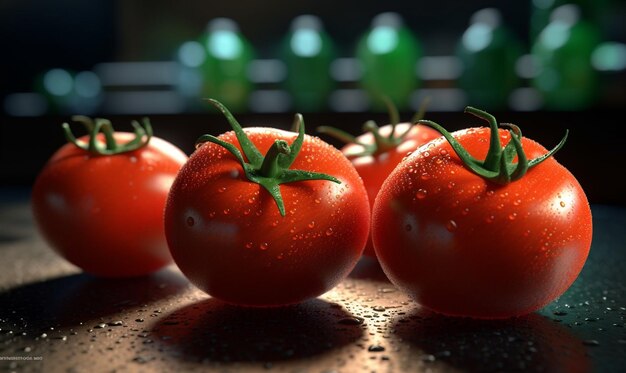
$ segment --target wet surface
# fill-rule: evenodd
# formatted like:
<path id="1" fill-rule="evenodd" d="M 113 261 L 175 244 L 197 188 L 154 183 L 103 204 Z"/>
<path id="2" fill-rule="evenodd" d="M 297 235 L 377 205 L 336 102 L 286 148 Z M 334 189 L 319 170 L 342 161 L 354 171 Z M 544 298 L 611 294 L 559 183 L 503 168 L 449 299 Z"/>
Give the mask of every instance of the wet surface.
<path id="1" fill-rule="evenodd" d="M 594 239 L 590 256 L 580 277 L 562 297 L 537 313 L 509 320 L 489 321 L 445 317 L 422 309 L 390 284 L 375 261 L 363 259 L 352 274 L 337 287 L 323 296 L 294 306 L 272 309 L 238 308 L 212 299 L 192 286 L 173 266 L 147 277 L 122 280 L 106 280 L 84 274 L 60 258 L 45 245 L 33 227 L 26 199 L 2 200 L 0 214 L 0 371 L 38 372 L 127 371 L 310 372 L 501 371 L 573 372 L 613 372 L 626 370 L 626 276 L 622 267 L 626 261 L 626 209 L 594 205 Z"/>

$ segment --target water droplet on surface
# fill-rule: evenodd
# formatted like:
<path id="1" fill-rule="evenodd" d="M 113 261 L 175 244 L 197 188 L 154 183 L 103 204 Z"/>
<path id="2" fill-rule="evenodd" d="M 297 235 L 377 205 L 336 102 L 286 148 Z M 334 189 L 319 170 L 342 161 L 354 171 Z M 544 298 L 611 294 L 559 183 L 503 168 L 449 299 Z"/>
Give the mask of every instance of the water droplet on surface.
<path id="1" fill-rule="evenodd" d="M 188 218 L 187 216 L 186 222 L 189 227 L 190 227 L 194 226 L 195 222 L 194 218 L 190 216 Z"/>
<path id="2" fill-rule="evenodd" d="M 325 233 L 327 235 L 325 236 L 330 236 L 334 234 L 334 232 L 332 228 L 328 228 Z"/>
<path id="3" fill-rule="evenodd" d="M 245 244 L 245 248 L 250 249 L 255 245 L 251 242 L 248 242 Z"/>
<path id="4" fill-rule="evenodd" d="M 467 216 L 470 210 L 469 208 L 464 208 L 461 213 L 465 216 L 466 214 Z"/>
<path id="5" fill-rule="evenodd" d="M 315 221 L 311 221 L 308 225 L 308 227 L 312 229 L 313 228 L 315 227 Z"/>
<path id="6" fill-rule="evenodd" d="M 268 243 L 264 242 L 259 245 L 259 249 L 263 251 L 264 251 L 268 249 L 269 245 Z"/>
<path id="7" fill-rule="evenodd" d="M 368 351 L 371 352 L 380 352 L 385 351 L 385 348 L 383 346 L 377 345 L 371 345 L 368 347 Z"/>
<path id="8" fill-rule="evenodd" d="M 455 184 L 456 186 L 455 182 L 451 181 L 447 184 L 448 189 L 450 189 L 454 188 Z"/>
<path id="9" fill-rule="evenodd" d="M 338 323 L 344 325 L 359 325 L 363 324 L 364 320 L 364 318 L 358 317 L 347 317 L 339 320 Z"/>
<path id="10" fill-rule="evenodd" d="M 423 189 L 418 189 L 417 193 L 416 194 L 416 198 L 418 199 L 422 199 L 426 198 L 427 194 L 427 191 Z"/>
<path id="11" fill-rule="evenodd" d="M 376 306 L 372 307 L 373 310 L 379 312 L 383 312 L 387 309 L 385 307 L 381 306 Z"/>
<path id="12" fill-rule="evenodd" d="M 512 203 L 516 206 L 519 206 L 521 203 L 522 202 L 521 199 L 517 199 Z"/>
<path id="13" fill-rule="evenodd" d="M 584 340 L 582 343 L 587 346 L 598 346 L 600 345 L 599 341 L 591 339 L 587 340 Z"/>
<path id="14" fill-rule="evenodd" d="M 224 209 L 223 212 L 224 215 L 228 215 L 230 213 L 230 209 Z"/>
<path id="15" fill-rule="evenodd" d="M 514 212 L 510 214 L 509 213 L 508 219 L 511 220 L 511 221 L 516 219 L 517 215 L 518 214 Z"/>
<path id="16" fill-rule="evenodd" d="M 553 314 L 557 316 L 563 316 L 567 315 L 567 312 L 563 311 L 559 311 L 561 310 L 557 311 L 554 311 Z"/>
<path id="17" fill-rule="evenodd" d="M 420 178 L 423 180 L 428 180 L 430 179 L 430 175 L 429 174 L 424 172 L 424 173 L 421 174 Z"/>
<path id="18" fill-rule="evenodd" d="M 449 220 L 446 224 L 446 229 L 450 232 L 454 232 L 457 228 L 457 223 L 453 220 Z"/>
<path id="19" fill-rule="evenodd" d="M 490 215 L 486 217 L 485 220 L 486 223 L 491 223 L 495 220 L 495 216 L 494 215 Z"/>
<path id="20" fill-rule="evenodd" d="M 218 192 L 221 193 L 225 192 L 227 188 L 223 186 L 219 188 L 218 187 Z"/>
<path id="21" fill-rule="evenodd" d="M 319 198 L 315 198 L 314 201 L 317 205 L 318 204 L 322 202 L 321 201 Z"/>

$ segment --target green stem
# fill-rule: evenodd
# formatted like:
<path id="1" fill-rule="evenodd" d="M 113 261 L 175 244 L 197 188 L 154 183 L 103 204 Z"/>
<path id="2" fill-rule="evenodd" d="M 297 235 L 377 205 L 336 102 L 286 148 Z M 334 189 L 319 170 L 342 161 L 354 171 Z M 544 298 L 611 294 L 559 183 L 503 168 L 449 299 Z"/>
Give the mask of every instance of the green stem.
<path id="1" fill-rule="evenodd" d="M 291 152 L 290 148 L 287 142 L 283 140 L 275 140 L 274 144 L 271 146 L 265 156 L 261 166 L 259 170 L 259 175 L 263 177 L 270 178 L 274 178 L 283 170 L 279 165 L 279 155 L 289 155 Z"/>
<path id="2" fill-rule="evenodd" d="M 488 152 L 484 160 L 479 160 L 475 158 L 447 131 L 437 123 L 425 120 L 419 120 L 418 123 L 429 126 L 440 132 L 449 143 L 464 165 L 472 172 L 490 181 L 500 184 L 506 184 L 520 179 L 526 174 L 528 170 L 544 161 L 557 152 L 564 144 L 568 135 L 568 130 L 558 145 L 546 154 L 529 161 L 523 149 L 521 130 L 515 124 L 504 123 L 500 125 L 509 129 L 511 141 L 502 149 L 497 121 L 492 115 L 480 110 L 467 106 L 466 112 L 486 120 L 490 125 L 490 142 Z M 513 163 L 516 156 L 518 161 Z"/>
<path id="3" fill-rule="evenodd" d="M 487 156 L 482 165 L 489 170 L 496 171 L 499 167 L 501 155 L 501 147 L 500 136 L 498 130 L 498 124 L 494 116 L 484 111 L 469 106 L 465 108 L 465 112 L 480 118 L 488 122 L 490 126 L 490 142 Z"/>
<path id="4" fill-rule="evenodd" d="M 135 137 L 131 140 L 123 144 L 118 144 L 115 139 L 113 126 L 109 120 L 96 117 L 95 121 L 90 118 L 83 116 L 73 116 L 72 120 L 83 124 L 87 131 L 89 136 L 87 144 L 78 140 L 72 132 L 70 125 L 66 123 L 61 124 L 67 141 L 84 150 L 97 155 L 111 155 L 120 154 L 133 151 L 145 146 L 149 143 L 153 133 L 152 128 L 148 119 L 144 117 L 143 126 L 134 120 L 132 124 L 135 130 Z M 102 132 L 105 140 L 104 146 L 98 139 L 98 134 Z"/>
<path id="5" fill-rule="evenodd" d="M 225 116 L 236 134 L 237 139 L 247 158 L 248 163 L 236 146 L 211 135 L 200 136 L 196 142 L 197 149 L 207 142 L 213 143 L 223 147 L 233 155 L 241 165 L 245 175 L 249 181 L 261 185 L 275 201 L 280 214 L 285 217 L 285 208 L 280 188 L 281 184 L 313 180 L 324 180 L 337 183 L 341 183 L 338 179 L 330 175 L 302 170 L 295 170 L 289 169 L 300 151 L 304 141 L 305 135 L 304 121 L 301 114 L 296 114 L 294 118 L 294 129 L 298 129 L 298 135 L 291 145 L 281 139 L 276 139 L 264 157 L 243 130 L 239 124 L 225 106 L 213 99 L 209 99 L 210 103 L 217 107 Z"/>

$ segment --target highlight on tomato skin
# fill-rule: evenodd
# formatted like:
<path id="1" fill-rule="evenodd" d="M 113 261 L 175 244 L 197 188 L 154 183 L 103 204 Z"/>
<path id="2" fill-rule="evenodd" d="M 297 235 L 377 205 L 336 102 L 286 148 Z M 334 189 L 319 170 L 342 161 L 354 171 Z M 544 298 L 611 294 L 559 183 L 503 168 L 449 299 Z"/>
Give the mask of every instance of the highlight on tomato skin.
<path id="1" fill-rule="evenodd" d="M 380 264 L 390 280 L 424 307 L 443 314 L 479 318 L 505 318 L 534 312 L 551 302 L 567 290 L 580 273 L 590 250 L 592 235 L 591 211 L 584 191 L 574 176 L 551 156 L 564 144 L 565 138 L 551 151 L 523 136 L 516 125 L 503 125 L 499 128 L 493 116 L 469 107 L 469 112 L 490 122 L 490 128 L 471 128 L 455 132 L 421 147 L 398 166 L 384 183 L 374 203 L 372 222 L 373 241 Z"/>
<path id="2" fill-rule="evenodd" d="M 167 240 L 174 260 L 183 273 L 193 284 L 213 297 L 237 305 L 262 307 L 292 304 L 321 295 L 342 281 L 354 267 L 361 255 L 369 234 L 370 210 L 364 185 L 351 163 L 336 149 L 319 139 L 304 134 L 304 123 L 298 114 L 295 119 L 300 131 L 296 133 L 265 127 L 250 127 L 243 129 L 226 108 L 217 101 L 209 101 L 224 113 L 234 130 L 215 137 L 207 135 L 199 137 L 199 146 L 182 168 L 172 186 L 165 209 L 165 227 Z"/>
<path id="3" fill-rule="evenodd" d="M 145 275 L 158 270 L 171 263 L 172 259 L 166 243 L 162 217 L 169 188 L 180 168 L 187 159 L 187 155 L 168 141 L 153 136 L 150 124 L 145 119 L 143 125 L 135 124 L 135 133 L 115 132 L 108 121 L 75 116 L 76 121 L 84 123 L 90 134 L 76 139 L 66 125 L 66 135 L 69 141 L 55 152 L 38 175 L 32 189 L 32 212 L 39 232 L 50 247 L 67 260 L 84 271 L 101 277 L 128 277 Z"/>

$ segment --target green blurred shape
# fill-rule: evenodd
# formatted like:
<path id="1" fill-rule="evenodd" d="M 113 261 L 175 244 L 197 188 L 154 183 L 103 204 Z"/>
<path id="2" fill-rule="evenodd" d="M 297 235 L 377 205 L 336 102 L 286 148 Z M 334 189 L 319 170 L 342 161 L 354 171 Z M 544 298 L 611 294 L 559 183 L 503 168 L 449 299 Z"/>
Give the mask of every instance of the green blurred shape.
<path id="1" fill-rule="evenodd" d="M 330 66 L 336 55 L 336 48 L 330 36 L 325 32 L 321 21 L 318 17 L 311 15 L 302 15 L 292 20 L 291 29 L 284 39 L 281 49 L 281 56 L 287 67 L 287 76 L 284 82 L 284 86 L 291 95 L 296 110 L 303 111 L 320 111 L 326 109 L 329 95 L 336 85 L 330 74 Z"/>
<path id="2" fill-rule="evenodd" d="M 470 25 L 463 35 L 456 49 L 456 54 L 463 66 L 463 70 L 457 81 L 459 87 L 463 89 L 469 97 L 469 104 L 490 110 L 507 108 L 509 94 L 520 85 L 520 80 L 515 71 L 515 63 L 522 54 L 522 46 L 520 41 L 503 25 L 499 11 L 493 8 L 486 8 L 475 13 L 470 20 Z"/>
<path id="3" fill-rule="evenodd" d="M 612 0 L 530 0 L 531 8 L 530 33 L 531 41 L 535 41 L 541 32 L 550 22 L 552 12 L 557 8 L 563 5 L 570 4 L 577 5 L 581 12 L 582 18 L 600 27 L 604 23 L 610 9 Z"/>
<path id="4" fill-rule="evenodd" d="M 206 97 L 217 99 L 234 112 L 246 111 L 249 95 L 253 87 L 247 76 L 247 69 L 254 56 L 253 48 L 247 39 L 241 34 L 237 25 L 233 20 L 225 18 L 217 18 L 209 22 L 206 33 L 199 40 L 206 50 L 206 57 L 200 66 L 203 81 L 202 94 Z"/>
<path id="5" fill-rule="evenodd" d="M 532 54 L 537 64 L 538 72 L 533 80 L 533 84 L 543 95 L 545 106 L 550 109 L 565 110 L 574 110 L 583 109 L 593 104 L 599 93 L 599 75 L 592 65 L 592 53 L 600 41 L 600 33 L 592 24 L 580 18 L 580 10 L 577 6 L 570 4 L 555 9 L 552 15 L 551 21 L 541 32 L 532 48 Z"/>
<path id="6" fill-rule="evenodd" d="M 411 93 L 420 85 L 416 72 L 416 65 L 422 53 L 419 42 L 409 29 L 404 26 L 401 16 L 395 13 L 381 13 L 373 19 L 371 28 L 363 35 L 357 45 L 356 56 L 362 66 L 363 74 L 360 82 L 371 98 L 373 107 L 378 110 L 384 110 L 386 107 L 381 97 L 387 97 L 400 109 L 406 109 L 409 105 Z"/>

